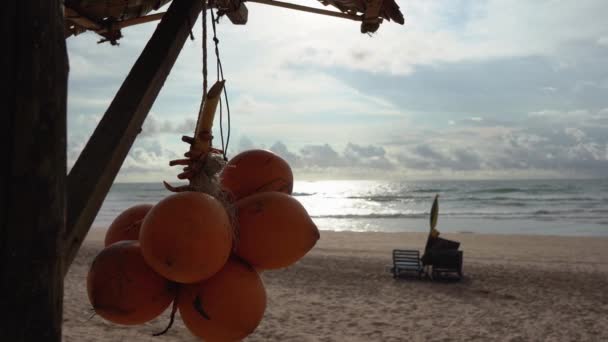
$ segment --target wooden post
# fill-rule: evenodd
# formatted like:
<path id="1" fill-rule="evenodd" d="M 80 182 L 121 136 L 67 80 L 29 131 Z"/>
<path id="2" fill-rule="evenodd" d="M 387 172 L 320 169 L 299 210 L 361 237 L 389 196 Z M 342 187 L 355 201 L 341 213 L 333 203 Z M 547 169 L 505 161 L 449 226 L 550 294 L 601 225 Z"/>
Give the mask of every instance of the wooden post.
<path id="1" fill-rule="evenodd" d="M 61 0 L 4 1 L 0 15 L 0 31 L 2 38 L 3 51 L 0 55 L 0 153 L 2 160 L 0 167 L 0 341 L 61 341 L 63 290 L 63 268 L 61 246 L 65 225 L 66 139 L 66 104 L 68 67 Z"/>
<path id="2" fill-rule="evenodd" d="M 66 244 L 65 273 L 75 257 L 100 207 L 112 184 L 148 113 L 176 60 L 202 8 L 202 2 L 198 0 L 174 0 L 116 95 L 72 169 L 68 177 L 68 203 Z"/>

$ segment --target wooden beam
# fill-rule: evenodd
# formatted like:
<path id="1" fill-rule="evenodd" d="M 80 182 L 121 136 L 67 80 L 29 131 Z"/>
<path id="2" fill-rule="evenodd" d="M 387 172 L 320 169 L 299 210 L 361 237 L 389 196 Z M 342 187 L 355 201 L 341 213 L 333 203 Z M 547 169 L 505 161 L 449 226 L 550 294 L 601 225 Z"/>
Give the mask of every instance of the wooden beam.
<path id="1" fill-rule="evenodd" d="M 279 7 L 301 11 L 305 12 L 330 16 L 357 21 L 362 21 L 363 17 L 358 15 L 339 12 L 321 9 L 305 6 L 284 2 L 273 0 L 245 0 L 248 2 L 258 3 L 272 6 Z"/>
<path id="2" fill-rule="evenodd" d="M 68 207 L 66 241 L 66 272 L 74 258 L 114 180 L 148 113 L 176 60 L 201 10 L 202 4 L 201 0 L 174 0 L 148 43 L 119 90 L 69 174 L 68 179 Z"/>
<path id="3" fill-rule="evenodd" d="M 111 31 L 119 30 L 126 27 L 137 25 L 154 21 L 161 20 L 166 12 L 157 13 L 149 15 L 123 20 L 112 22 L 106 24 L 97 22 L 96 21 L 81 14 L 75 10 L 65 6 L 65 20 L 70 22 L 84 29 L 96 32 L 96 33 L 101 34 Z"/>
<path id="4" fill-rule="evenodd" d="M 104 29 L 104 25 L 86 16 L 79 13 L 75 10 L 65 6 L 64 8 L 65 20 L 73 23 L 88 30 L 96 31 Z"/>
<path id="5" fill-rule="evenodd" d="M 137 25 L 154 21 L 161 20 L 166 12 L 158 13 L 124 20 L 116 22 L 111 25 L 111 29 L 120 29 L 131 26 Z"/>
<path id="6" fill-rule="evenodd" d="M 0 30 L 5 48 L 0 57 L 0 101 L 2 108 L 0 116 L 0 153 L 2 160 L 0 177 L 0 340 L 17 342 L 34 341 L 61 341 L 63 290 L 62 238 L 65 227 L 66 138 L 66 107 L 68 64 L 64 35 L 64 21 L 61 6 L 62 0 L 4 1 L 0 15 Z"/>

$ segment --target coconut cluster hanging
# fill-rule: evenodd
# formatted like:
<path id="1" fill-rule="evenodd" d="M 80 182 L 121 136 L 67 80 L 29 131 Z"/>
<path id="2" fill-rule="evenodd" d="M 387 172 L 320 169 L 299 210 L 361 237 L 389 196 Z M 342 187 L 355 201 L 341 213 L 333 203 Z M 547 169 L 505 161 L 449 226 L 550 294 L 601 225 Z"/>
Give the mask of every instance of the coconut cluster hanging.
<path id="1" fill-rule="evenodd" d="M 185 165 L 185 170 L 179 177 L 189 179 L 189 184 L 181 187 L 166 186 L 177 193 L 170 194 L 155 205 L 143 204 L 130 207 L 116 217 L 106 233 L 105 247 L 93 261 L 87 279 L 88 296 L 95 312 L 108 321 L 126 325 L 142 324 L 157 317 L 173 303 L 172 319 L 177 309 L 188 330 L 196 336 L 210 341 L 239 340 L 253 332 L 261 321 L 266 307 L 266 292 L 258 272 L 286 267 L 301 259 L 315 244 L 319 237 L 317 228 L 303 206 L 292 196 L 293 174 L 287 162 L 277 155 L 267 150 L 251 150 L 240 153 L 223 165 L 220 152 L 211 148 L 209 116 L 203 115 L 200 127 L 194 138 L 183 139 L 192 143 L 186 158 L 171 164 Z M 216 99 L 213 86 L 206 100 L 207 110 Z"/>
<path id="2" fill-rule="evenodd" d="M 212 147 L 212 126 L 225 81 L 220 79 L 204 94 L 193 137 L 182 136 L 182 140 L 190 145 L 184 159 L 171 161 L 170 165 L 179 165 L 184 167 L 178 178 L 188 180 L 188 184 L 176 187 L 164 182 L 165 188 L 174 193 L 153 204 L 140 204 L 127 209 L 115 218 L 106 233 L 105 247 L 94 259 L 87 277 L 88 297 L 96 313 L 108 321 L 125 325 L 135 325 L 147 322 L 157 317 L 173 303 L 169 326 L 160 335 L 170 328 L 178 311 L 184 323 L 193 335 L 208 341 L 233 341 L 242 339 L 252 333 L 262 320 L 266 306 L 266 291 L 258 272 L 286 267 L 296 262 L 312 249 L 319 238 L 319 231 L 303 206 L 292 196 L 293 174 L 287 162 L 273 152 L 259 149 L 242 152 L 226 162 L 225 152 Z"/>

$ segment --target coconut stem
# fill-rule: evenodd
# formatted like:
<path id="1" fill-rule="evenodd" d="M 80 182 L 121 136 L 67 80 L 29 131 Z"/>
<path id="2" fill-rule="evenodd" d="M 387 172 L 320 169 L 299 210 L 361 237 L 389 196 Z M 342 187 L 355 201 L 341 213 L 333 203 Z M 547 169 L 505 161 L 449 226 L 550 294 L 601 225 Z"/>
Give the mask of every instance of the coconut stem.
<path id="1" fill-rule="evenodd" d="M 193 302 L 193 306 L 194 308 L 204 319 L 209 320 L 211 319 L 205 311 L 203 307 L 202 302 L 200 296 L 196 296 Z"/>
<path id="2" fill-rule="evenodd" d="M 201 155 L 206 155 L 209 151 L 211 147 L 211 129 L 212 127 L 216 109 L 220 99 L 221 93 L 223 89 L 225 81 L 223 80 L 215 83 L 209 91 L 205 99 L 200 112 L 199 113 L 198 125 L 195 129 L 194 138 L 190 151 L 194 154 L 199 156 Z"/>
<path id="3" fill-rule="evenodd" d="M 220 100 L 222 90 L 224 86 L 225 80 L 217 82 L 213 85 L 204 99 L 199 114 L 197 125 L 195 128 L 194 137 L 182 137 L 182 140 L 190 145 L 189 151 L 185 154 L 186 159 L 180 159 L 171 161 L 169 166 L 182 165 L 186 166 L 178 176 L 179 179 L 189 179 L 189 184 L 184 186 L 174 187 L 164 181 L 165 188 L 172 192 L 193 191 L 204 192 L 217 197 L 219 190 L 216 181 L 216 175 L 223 167 L 225 162 L 221 156 L 215 154 L 222 151 L 215 150 L 211 146 L 212 137 L 211 132 L 217 106 Z"/>
<path id="4" fill-rule="evenodd" d="M 172 307 L 172 311 L 171 311 L 169 324 L 167 326 L 164 330 L 158 333 L 153 334 L 154 337 L 163 335 L 169 331 L 173 324 L 175 319 L 175 315 L 177 311 L 178 305 L 177 307 L 179 293 L 179 289 L 178 289 L 175 296 Z"/>

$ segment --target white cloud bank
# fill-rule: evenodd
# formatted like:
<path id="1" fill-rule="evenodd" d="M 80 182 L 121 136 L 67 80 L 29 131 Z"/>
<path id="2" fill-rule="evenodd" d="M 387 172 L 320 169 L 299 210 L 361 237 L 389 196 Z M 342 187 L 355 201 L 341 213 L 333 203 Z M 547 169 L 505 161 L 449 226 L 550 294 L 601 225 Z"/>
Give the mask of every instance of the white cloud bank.
<path id="1" fill-rule="evenodd" d="M 278 154 L 288 161 L 299 179 L 322 178 L 428 178 L 567 177 L 585 178 L 606 176 L 608 169 L 608 138 L 604 133 L 608 128 L 607 109 L 596 111 L 577 111 L 575 116 L 560 112 L 562 118 L 547 127 L 534 112 L 529 119 L 507 125 L 489 123 L 485 127 L 477 121 L 475 126 L 462 122 L 437 130 L 418 131 L 376 144 L 365 144 L 359 141 L 349 142 L 342 148 L 326 143 L 304 145 L 299 148 L 291 148 L 279 140 L 269 145 L 261 144 L 243 136 L 234 143 L 229 151 L 229 158 L 241 151 L 254 148 L 266 148 Z M 168 161 L 179 157 L 186 147 L 176 144 L 174 148 L 167 148 L 168 144 L 158 142 L 169 138 L 174 139 L 178 130 L 185 122 L 171 124 L 154 121 L 146 126 L 151 134 L 141 134 L 122 168 L 120 181 L 157 181 L 174 179 L 179 169 L 168 167 Z"/>
<path id="2" fill-rule="evenodd" d="M 231 100 L 233 126 L 230 154 L 251 147 L 266 147 L 285 157 L 300 174 L 312 177 L 390 177 L 568 176 L 604 176 L 608 174 L 607 151 L 608 105 L 603 95 L 608 87 L 608 75 L 595 58 L 605 50 L 608 27 L 603 23 L 608 4 L 603 0 L 560 1 L 546 0 L 533 1 L 515 0 L 460 1 L 422 0 L 399 2 L 407 20 L 404 27 L 386 21 L 372 38 L 359 33 L 358 23 L 250 4 L 247 26 L 231 26 L 225 18 L 219 26 L 220 44 Z M 131 181 L 171 179 L 179 172 L 168 167 L 168 161 L 182 154 L 185 147 L 178 137 L 192 131 L 200 100 L 201 78 L 200 37 L 195 42 L 187 42 L 118 178 Z M 72 164 L 156 25 L 149 24 L 125 30 L 120 48 L 96 44 L 97 37 L 89 33 L 68 40 L 71 67 L 69 103 L 69 159 Z M 196 37 L 200 36 L 200 20 L 193 31 Z M 527 63 L 528 56 L 536 58 L 533 63 Z M 310 6 L 316 1 L 299 1 Z M 526 91 L 526 106 L 521 92 Z"/>

